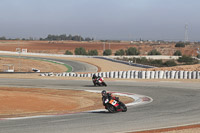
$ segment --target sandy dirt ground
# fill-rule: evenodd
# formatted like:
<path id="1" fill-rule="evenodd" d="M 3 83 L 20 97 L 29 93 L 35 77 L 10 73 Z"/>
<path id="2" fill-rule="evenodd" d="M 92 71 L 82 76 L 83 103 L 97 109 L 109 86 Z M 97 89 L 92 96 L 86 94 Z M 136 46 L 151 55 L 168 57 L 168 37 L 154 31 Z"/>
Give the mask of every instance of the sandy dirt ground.
<path id="1" fill-rule="evenodd" d="M 144 131 L 132 132 L 135 133 L 200 133 L 200 126 L 199 124 L 197 125 L 191 125 L 178 127 L 170 128 L 159 129 L 151 130 Z"/>
<path id="2" fill-rule="evenodd" d="M 182 129 L 178 130 L 174 130 L 165 132 L 162 133 L 200 133 L 200 124 L 197 129 L 197 127 L 195 128 L 188 129 L 180 130 Z"/>
<path id="3" fill-rule="evenodd" d="M 69 69 L 63 65 L 53 63 L 45 61 L 34 60 L 30 59 L 16 58 L 10 58 L 0 57 L 0 72 L 3 72 L 4 70 L 8 70 L 8 65 L 12 64 L 14 67 L 15 72 L 33 72 L 32 69 L 33 68 L 39 69 L 42 72 L 65 72 Z M 9 68 L 12 69 L 12 68 L 13 67 Z"/>
<path id="4" fill-rule="evenodd" d="M 86 42 L 66 41 L 34 41 L 6 40 L 1 40 L 0 43 L 0 50 L 7 51 L 15 51 L 16 53 L 16 48 L 28 49 L 28 52 L 36 53 L 47 53 L 64 54 L 66 50 L 68 50 L 74 53 L 75 48 L 82 47 L 86 49 L 86 50 L 90 50 L 97 49 L 100 56 L 101 55 L 102 55 L 104 47 L 104 46 L 103 42 Z M 196 51 L 200 46 L 200 44 L 195 44 L 193 43 L 183 48 L 179 48 L 175 47 L 175 43 L 166 43 L 168 44 L 162 43 L 158 44 L 160 43 L 151 42 L 143 43 L 131 44 L 131 43 L 127 41 L 128 42 L 106 42 L 105 45 L 105 49 L 111 49 L 114 55 L 115 52 L 120 49 L 124 49 L 125 50 L 130 47 L 135 47 L 140 51 L 141 55 L 145 55 L 150 51 L 154 49 L 158 50 L 163 55 L 173 55 L 173 54 L 176 50 L 180 50 L 184 55 L 191 55 L 195 56 L 197 55 Z"/>
<path id="5" fill-rule="evenodd" d="M 42 115 L 49 115 L 73 113 L 90 110 L 92 110 L 104 108 L 102 104 L 101 98 L 101 94 L 89 92 L 73 90 L 59 90 L 51 89 L 29 88 L 24 88 L 4 87 L 0 87 L 0 118 L 17 117 L 27 116 Z M 133 102 L 133 99 L 127 97 L 121 96 L 120 95 L 120 99 L 125 103 Z"/>

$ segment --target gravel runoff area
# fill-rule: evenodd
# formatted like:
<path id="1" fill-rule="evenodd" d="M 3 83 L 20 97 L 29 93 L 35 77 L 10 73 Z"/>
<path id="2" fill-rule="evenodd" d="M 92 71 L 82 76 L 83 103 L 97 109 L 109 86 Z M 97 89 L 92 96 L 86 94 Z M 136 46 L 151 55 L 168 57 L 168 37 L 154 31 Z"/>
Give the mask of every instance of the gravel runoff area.
<path id="1" fill-rule="evenodd" d="M 145 131 L 131 132 L 134 133 L 200 133 L 200 124 L 196 124 L 198 125 L 191 125 L 178 127 L 168 128 L 161 129 L 149 130 Z"/>
<path id="2" fill-rule="evenodd" d="M 22 117 L 28 116 L 45 115 L 51 115 L 62 114 L 73 113 L 91 110 L 100 109 L 104 108 L 102 104 L 101 98 L 101 94 L 97 93 L 83 91 L 73 90 L 58 90 L 52 89 L 30 88 L 26 88 L 4 87 L 0 87 L 0 118 Z M 124 103 L 128 103 L 133 102 L 133 99 L 128 97 L 120 96 L 120 98 Z"/>
<path id="3" fill-rule="evenodd" d="M 0 72 L 4 72 L 2 71 L 7 70 L 9 65 L 12 65 L 10 69 L 12 69 L 12 66 L 14 66 L 15 73 L 16 72 L 33 72 L 32 69 L 33 68 L 38 69 L 42 72 L 65 72 L 69 69 L 63 65 L 50 62 L 40 60 L 26 59 L 15 57 L 17 58 L 1 57 L 0 58 Z"/>

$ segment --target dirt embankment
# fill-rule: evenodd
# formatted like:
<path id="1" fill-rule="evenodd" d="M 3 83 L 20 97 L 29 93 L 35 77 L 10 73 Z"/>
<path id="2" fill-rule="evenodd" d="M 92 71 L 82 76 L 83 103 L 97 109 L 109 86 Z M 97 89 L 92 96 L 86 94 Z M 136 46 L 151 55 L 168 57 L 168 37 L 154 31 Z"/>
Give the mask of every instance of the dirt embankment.
<path id="1" fill-rule="evenodd" d="M 16 117 L 27 116 L 41 115 L 52 114 L 61 114 L 72 113 L 103 108 L 100 94 L 82 91 L 74 90 L 62 90 L 48 89 L 28 88 L 24 88 L 4 87 L 0 87 L 0 118 Z M 134 101 L 133 100 L 133 99 L 126 97 L 120 96 L 121 100 L 126 103 Z"/>
<path id="2" fill-rule="evenodd" d="M 158 129 L 152 130 L 143 131 L 133 132 L 131 133 L 200 133 L 200 125 L 198 124 L 196 125 L 192 125 L 184 126 L 169 128 Z"/>

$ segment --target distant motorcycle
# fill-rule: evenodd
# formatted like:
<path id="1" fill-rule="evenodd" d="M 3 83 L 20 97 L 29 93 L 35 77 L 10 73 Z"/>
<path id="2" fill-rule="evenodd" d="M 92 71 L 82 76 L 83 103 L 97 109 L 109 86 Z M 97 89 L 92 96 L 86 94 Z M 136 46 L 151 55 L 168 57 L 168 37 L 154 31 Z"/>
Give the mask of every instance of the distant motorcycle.
<path id="1" fill-rule="evenodd" d="M 100 77 L 92 79 L 93 81 L 94 86 L 98 86 L 96 85 L 101 86 L 107 86 L 107 85 L 102 77 Z"/>
<path id="2" fill-rule="evenodd" d="M 107 99 L 103 102 L 105 102 L 105 107 L 108 111 L 112 113 L 118 112 L 122 111 L 120 112 L 126 112 L 127 111 L 127 107 L 126 106 L 123 102 L 119 101 L 119 98 L 118 100 L 110 99 L 111 100 Z"/>

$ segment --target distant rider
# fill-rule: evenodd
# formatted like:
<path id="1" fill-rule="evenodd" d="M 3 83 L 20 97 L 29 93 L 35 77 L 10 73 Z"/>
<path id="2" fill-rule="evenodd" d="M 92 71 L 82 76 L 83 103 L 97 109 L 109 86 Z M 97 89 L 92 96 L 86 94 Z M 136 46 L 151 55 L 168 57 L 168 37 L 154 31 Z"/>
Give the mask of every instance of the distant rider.
<path id="1" fill-rule="evenodd" d="M 93 74 L 92 79 L 96 79 L 97 78 L 96 74 Z"/>
<path id="2" fill-rule="evenodd" d="M 96 83 L 95 83 L 97 79 L 97 76 L 94 74 L 92 77 L 93 84 L 96 85 Z"/>
<path id="3" fill-rule="evenodd" d="M 93 83 L 96 87 L 96 84 L 100 85 L 103 81 L 105 79 L 101 78 L 103 77 L 97 76 L 94 74 L 92 77 Z"/>

